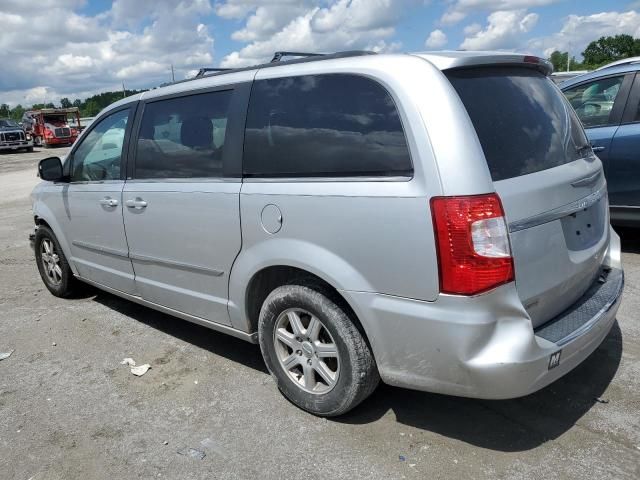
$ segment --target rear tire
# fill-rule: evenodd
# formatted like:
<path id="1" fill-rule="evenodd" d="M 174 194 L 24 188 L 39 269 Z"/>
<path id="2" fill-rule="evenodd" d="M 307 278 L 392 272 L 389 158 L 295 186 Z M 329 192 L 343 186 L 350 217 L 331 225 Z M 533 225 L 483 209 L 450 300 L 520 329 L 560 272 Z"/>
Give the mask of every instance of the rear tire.
<path id="1" fill-rule="evenodd" d="M 283 395 L 297 406 L 315 415 L 329 417 L 341 415 L 358 405 L 374 391 L 379 382 L 379 376 L 371 350 L 360 332 L 342 309 L 320 292 L 306 286 L 296 285 L 286 285 L 273 290 L 263 304 L 259 319 L 259 341 L 265 362 Z"/>
<path id="2" fill-rule="evenodd" d="M 31 153 L 34 151 L 34 147 L 27 147 L 25 150 L 26 152 Z"/>
<path id="3" fill-rule="evenodd" d="M 64 298 L 70 296 L 76 291 L 78 281 L 73 275 L 70 267 L 57 239 L 49 227 L 42 225 L 36 231 L 34 244 L 36 261 L 40 275 L 47 289 L 55 296 Z"/>

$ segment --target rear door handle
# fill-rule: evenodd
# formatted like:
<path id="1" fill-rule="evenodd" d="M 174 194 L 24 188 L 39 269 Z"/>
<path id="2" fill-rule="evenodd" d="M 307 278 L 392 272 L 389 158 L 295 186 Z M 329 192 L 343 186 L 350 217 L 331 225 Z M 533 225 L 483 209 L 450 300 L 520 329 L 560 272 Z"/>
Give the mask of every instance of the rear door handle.
<path id="1" fill-rule="evenodd" d="M 592 146 L 592 151 L 594 152 L 598 152 L 606 150 L 604 146 Z"/>
<path id="2" fill-rule="evenodd" d="M 142 209 L 147 207 L 147 202 L 139 198 L 135 198 L 137 199 L 132 199 L 126 200 L 125 205 L 129 208 Z"/>
<path id="3" fill-rule="evenodd" d="M 104 206 L 113 207 L 117 206 L 119 202 L 117 201 L 119 200 L 108 197 L 106 197 L 100 200 L 100 204 Z"/>

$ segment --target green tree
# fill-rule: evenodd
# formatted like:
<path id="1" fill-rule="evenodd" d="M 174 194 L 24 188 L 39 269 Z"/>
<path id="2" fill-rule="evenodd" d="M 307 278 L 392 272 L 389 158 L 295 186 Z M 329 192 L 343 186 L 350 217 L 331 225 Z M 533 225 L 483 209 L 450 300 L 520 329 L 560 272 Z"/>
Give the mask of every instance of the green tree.
<path id="1" fill-rule="evenodd" d="M 552 53 L 548 59 L 552 63 L 555 72 L 562 72 L 567 71 L 567 60 L 570 52 L 561 52 L 556 50 Z M 569 61 L 569 70 L 573 71 L 576 70 L 580 70 L 585 68 L 583 64 L 577 61 L 573 55 Z"/>
<path id="2" fill-rule="evenodd" d="M 75 99 L 73 102 L 72 106 L 75 107 L 81 108 L 83 106 L 83 102 L 79 99 Z"/>
<path id="3" fill-rule="evenodd" d="M 11 111 L 11 118 L 15 120 L 20 121 L 25 111 L 24 106 L 23 108 L 21 104 L 17 104 Z"/>
<path id="4" fill-rule="evenodd" d="M 567 65 L 568 52 L 561 52 L 557 50 L 550 55 L 549 60 L 552 64 L 555 71 L 566 71 Z"/>
<path id="5" fill-rule="evenodd" d="M 10 109 L 8 104 L 1 104 L 0 107 L 0 117 L 2 118 L 6 118 L 10 116 Z"/>
<path id="6" fill-rule="evenodd" d="M 634 39 L 631 35 L 621 34 L 621 35 L 602 37 L 597 40 L 590 43 L 582 54 L 584 58 L 584 63 L 591 68 L 595 68 L 614 61 L 634 56 L 640 56 L 640 39 Z"/>
<path id="7" fill-rule="evenodd" d="M 66 98 L 61 98 L 60 103 L 62 108 L 68 108 L 72 107 L 72 103 L 71 102 L 68 98 L 64 97 Z"/>

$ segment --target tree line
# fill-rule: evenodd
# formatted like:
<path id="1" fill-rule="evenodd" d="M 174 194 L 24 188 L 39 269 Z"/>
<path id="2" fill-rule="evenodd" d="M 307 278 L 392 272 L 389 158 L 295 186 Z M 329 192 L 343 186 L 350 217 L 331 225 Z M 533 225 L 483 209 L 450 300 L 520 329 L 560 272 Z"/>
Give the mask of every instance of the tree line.
<path id="1" fill-rule="evenodd" d="M 621 35 L 602 37 L 595 41 L 590 42 L 586 49 L 582 52 L 583 62 L 578 62 L 574 56 L 569 59 L 569 53 L 556 50 L 550 56 L 548 60 L 552 63 L 555 71 L 566 71 L 568 64 L 570 70 L 592 70 L 617 60 L 636 56 L 640 56 L 640 39 L 632 37 L 631 35 L 621 34 Z"/>
<path id="2" fill-rule="evenodd" d="M 81 117 L 92 117 L 98 114 L 104 108 L 118 100 L 124 97 L 140 93 L 147 90 L 126 90 L 122 91 L 105 92 L 94 95 L 84 100 L 76 99 L 72 101 L 68 98 L 61 98 L 59 104 L 49 103 L 39 103 L 28 106 L 24 106 L 19 104 L 12 108 L 5 104 L 0 104 L 0 118 L 11 118 L 18 121 L 22 119 L 24 112 L 28 110 L 35 110 L 45 108 L 64 108 L 79 107 Z"/>

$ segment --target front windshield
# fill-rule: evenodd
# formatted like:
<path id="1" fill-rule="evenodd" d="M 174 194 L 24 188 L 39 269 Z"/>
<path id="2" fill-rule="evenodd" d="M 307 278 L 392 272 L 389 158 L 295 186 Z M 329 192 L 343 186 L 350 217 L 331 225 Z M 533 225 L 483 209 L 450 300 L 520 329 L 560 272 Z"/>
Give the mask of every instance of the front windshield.
<path id="1" fill-rule="evenodd" d="M 8 119 L 0 119 L 0 127 L 19 127 L 19 126 L 15 121 Z"/>

